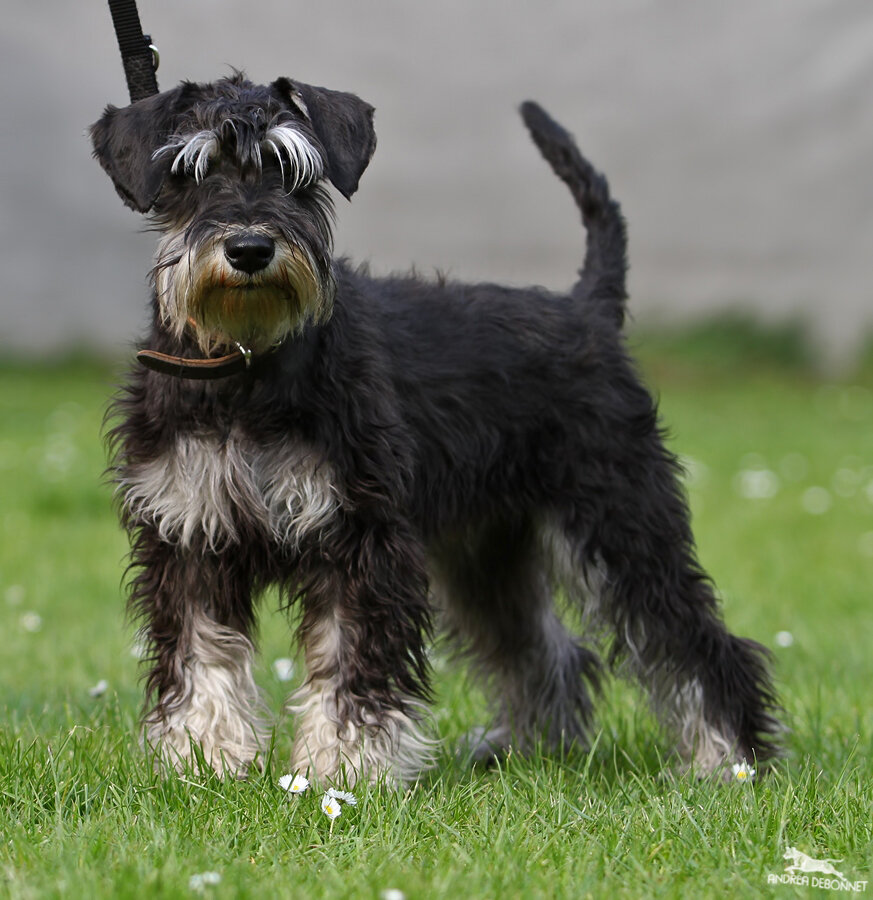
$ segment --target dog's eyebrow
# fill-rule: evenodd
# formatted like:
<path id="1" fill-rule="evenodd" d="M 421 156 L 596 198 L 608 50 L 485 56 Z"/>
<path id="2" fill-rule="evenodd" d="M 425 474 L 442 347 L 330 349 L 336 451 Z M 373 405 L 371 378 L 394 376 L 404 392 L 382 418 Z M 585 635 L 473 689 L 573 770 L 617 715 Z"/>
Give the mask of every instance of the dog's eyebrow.
<path id="1" fill-rule="evenodd" d="M 285 166 L 283 160 L 283 154 L 291 164 L 293 171 L 293 182 L 289 184 L 288 190 L 293 191 L 300 187 L 313 183 L 322 177 L 324 169 L 322 157 L 306 136 L 292 126 L 285 124 L 271 126 L 266 133 L 263 143 L 275 153 L 285 182 Z"/>
<path id="2" fill-rule="evenodd" d="M 261 142 L 253 141 L 249 156 L 259 170 L 262 166 L 261 146 L 270 149 L 276 156 L 282 174 L 283 184 L 287 178 L 289 192 L 316 182 L 324 175 L 324 164 L 321 154 L 305 135 L 290 124 L 280 123 L 269 127 Z M 228 124 L 237 136 L 237 149 L 242 148 L 236 124 L 232 119 L 226 119 L 217 129 L 200 131 L 190 135 L 174 135 L 168 142 L 153 153 L 152 158 L 156 159 L 167 153 L 175 153 L 170 172 L 193 174 L 198 184 L 205 177 L 210 159 L 219 153 L 221 145 L 220 135 Z"/>
<path id="3" fill-rule="evenodd" d="M 165 154 L 176 151 L 171 167 L 171 172 L 177 173 L 181 167 L 185 173 L 192 171 L 198 184 L 205 176 L 209 159 L 218 152 L 220 144 L 218 136 L 215 131 L 203 130 L 189 137 L 178 136 L 173 138 L 166 144 L 153 153 L 152 158 L 156 159 Z"/>

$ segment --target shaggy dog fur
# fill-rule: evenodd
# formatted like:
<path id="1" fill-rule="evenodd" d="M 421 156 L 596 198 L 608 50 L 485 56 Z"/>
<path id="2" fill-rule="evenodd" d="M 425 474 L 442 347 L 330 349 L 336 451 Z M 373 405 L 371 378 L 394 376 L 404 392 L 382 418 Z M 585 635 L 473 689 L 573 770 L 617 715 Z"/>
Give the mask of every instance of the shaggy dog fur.
<path id="1" fill-rule="evenodd" d="M 210 84 L 185 84 L 122 109 L 110 107 L 92 129 L 95 154 L 128 207 L 149 215 L 159 233 L 149 345 L 164 366 L 137 369 L 114 405 L 113 473 L 132 546 L 131 603 L 151 647 L 145 732 L 158 754 L 180 768 L 201 757 L 218 772 L 241 774 L 258 758 L 268 732 L 252 670 L 255 600 L 268 585 L 278 585 L 287 603 L 298 605 L 306 678 L 291 704 L 298 715 L 292 767 L 325 778 L 411 780 L 428 762 L 433 746 L 423 722 L 429 693 L 428 640 L 436 623 L 468 654 L 494 700 L 494 722 L 479 732 L 475 752 L 483 756 L 543 739 L 550 746 L 587 737 L 603 648 L 642 684 L 685 761 L 705 773 L 774 754 L 774 701 L 763 648 L 724 629 L 709 580 L 697 562 L 676 460 L 664 447 L 654 406 L 622 344 L 627 239 L 619 207 L 569 135 L 532 102 L 521 113 L 535 143 L 575 199 L 587 230 L 587 253 L 579 279 L 568 294 L 406 277 L 377 278 L 332 256 L 332 202 L 326 183 L 350 198 L 375 148 L 371 107 L 357 97 L 285 79 L 261 87 L 239 75 Z M 207 380 L 179 360 L 219 354 L 249 363 Z M 585 611 L 584 637 L 570 635 L 553 605 L 559 590 Z"/>

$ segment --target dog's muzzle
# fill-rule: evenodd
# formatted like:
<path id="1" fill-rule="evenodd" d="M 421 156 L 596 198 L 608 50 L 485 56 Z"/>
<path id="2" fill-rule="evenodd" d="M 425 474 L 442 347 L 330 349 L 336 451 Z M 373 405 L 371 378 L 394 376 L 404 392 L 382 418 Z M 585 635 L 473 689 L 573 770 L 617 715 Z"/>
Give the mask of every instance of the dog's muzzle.
<path id="1" fill-rule="evenodd" d="M 318 265 L 308 249 L 262 227 L 232 227 L 189 245 L 182 231 L 168 238 L 158 258 L 155 280 L 163 321 L 179 339 L 188 334 L 206 356 L 198 360 L 166 355 L 151 350 L 140 353 L 140 361 L 163 373 L 196 378 L 219 377 L 245 370 L 251 353 L 260 357 L 292 334 L 300 333 L 306 324 L 326 321 L 332 310 L 334 284 L 330 268 Z"/>
<path id="2" fill-rule="evenodd" d="M 318 265 L 308 249 L 262 227 L 232 228 L 189 246 L 180 234 L 168 241 L 166 255 L 169 265 L 156 267 L 156 285 L 164 322 L 180 337 L 193 324 L 193 334 L 198 345 L 207 354 L 239 344 L 261 353 L 290 334 L 299 332 L 307 322 L 323 322 L 331 313 L 334 287 L 329 268 Z"/>

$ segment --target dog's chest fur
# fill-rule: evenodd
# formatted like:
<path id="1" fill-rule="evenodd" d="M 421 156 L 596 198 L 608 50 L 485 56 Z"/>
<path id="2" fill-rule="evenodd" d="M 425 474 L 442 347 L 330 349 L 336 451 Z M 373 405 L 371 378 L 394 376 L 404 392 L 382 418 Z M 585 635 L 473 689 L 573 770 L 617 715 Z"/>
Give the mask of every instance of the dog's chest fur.
<path id="1" fill-rule="evenodd" d="M 241 532 L 255 530 L 272 542 L 295 547 L 305 535 L 327 527 L 341 503 L 341 491 L 331 466 L 302 442 L 257 443 L 236 428 L 224 438 L 214 433 L 179 432 L 169 447 L 153 459 L 131 464 L 119 480 L 126 507 L 140 518 L 155 525 L 163 539 L 189 547 L 195 539 L 204 539 L 213 551 L 239 539 Z"/>

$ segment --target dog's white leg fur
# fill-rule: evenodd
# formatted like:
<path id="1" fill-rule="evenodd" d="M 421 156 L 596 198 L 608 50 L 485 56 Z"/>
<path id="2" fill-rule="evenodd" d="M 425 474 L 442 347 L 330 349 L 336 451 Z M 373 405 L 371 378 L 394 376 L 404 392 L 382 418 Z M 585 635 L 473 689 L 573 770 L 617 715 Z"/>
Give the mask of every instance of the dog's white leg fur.
<path id="1" fill-rule="evenodd" d="M 262 718 L 262 701 L 252 673 L 253 648 L 248 638 L 236 631 L 213 621 L 202 610 L 194 610 L 189 624 L 188 655 L 182 664 L 181 685 L 175 694 L 166 700 L 145 719 L 145 740 L 161 757 L 181 772 L 190 764 L 197 768 L 197 760 L 192 755 L 192 742 L 200 746 L 206 763 L 218 774 L 243 777 L 266 744 L 269 731 Z"/>
<path id="2" fill-rule="evenodd" d="M 716 773 L 728 764 L 737 761 L 736 740 L 722 732 L 705 718 L 702 686 L 697 680 L 680 685 L 674 685 L 668 693 L 666 700 L 659 704 L 664 710 L 666 717 L 675 729 L 678 743 L 678 751 L 687 768 L 700 776 Z"/>
<path id="3" fill-rule="evenodd" d="M 341 627 L 333 615 L 321 619 L 308 633 L 305 649 L 306 666 L 310 676 L 289 701 L 288 710 L 298 716 L 292 759 L 292 770 L 302 773 L 307 772 L 324 781 L 345 781 L 351 785 L 359 781 L 376 782 L 383 779 L 398 786 L 412 780 L 431 763 L 435 742 L 421 732 L 418 720 L 399 710 L 384 710 L 378 713 L 367 709 L 345 710 L 354 701 L 340 696 Z M 423 710 L 421 703 L 408 701 L 410 707 Z"/>

